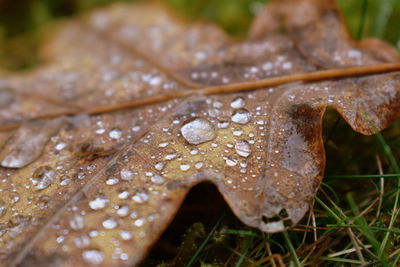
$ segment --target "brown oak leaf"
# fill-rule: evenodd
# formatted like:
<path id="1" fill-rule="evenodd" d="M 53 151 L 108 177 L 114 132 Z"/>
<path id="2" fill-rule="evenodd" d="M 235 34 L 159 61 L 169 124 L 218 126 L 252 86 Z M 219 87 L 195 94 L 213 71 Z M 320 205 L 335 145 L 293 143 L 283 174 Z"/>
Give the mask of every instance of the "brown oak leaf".
<path id="1" fill-rule="evenodd" d="M 266 232 L 281 231 L 299 221 L 307 211 L 323 177 L 325 160 L 321 132 L 322 117 L 327 105 L 335 108 L 355 130 L 364 134 L 372 134 L 384 128 L 400 113 L 400 77 L 397 53 L 388 45 L 378 40 L 354 41 L 350 39 L 338 11 L 332 1 L 316 0 L 279 0 L 266 7 L 253 25 L 249 40 L 235 43 L 213 24 L 203 23 L 190 25 L 158 6 L 145 4 L 119 4 L 97 11 L 83 19 L 66 24 L 44 49 L 48 64 L 30 72 L 4 75 L 0 78 L 0 177 L 0 266 L 84 266 L 88 264 L 110 266 L 137 264 L 168 225 L 191 187 L 205 180 L 214 182 L 234 213 L 246 224 Z"/>

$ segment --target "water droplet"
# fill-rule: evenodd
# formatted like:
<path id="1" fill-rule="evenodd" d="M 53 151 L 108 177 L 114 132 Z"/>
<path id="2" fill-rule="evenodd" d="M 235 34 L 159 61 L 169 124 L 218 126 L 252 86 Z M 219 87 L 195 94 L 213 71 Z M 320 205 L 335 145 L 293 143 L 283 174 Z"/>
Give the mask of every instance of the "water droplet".
<path id="1" fill-rule="evenodd" d="M 1 217 L 5 214 L 7 210 L 7 206 L 2 202 L 0 202 L 0 217 Z"/>
<path id="2" fill-rule="evenodd" d="M 182 164 L 181 163 L 180 168 L 182 171 L 186 171 L 190 169 L 190 165 L 186 164 Z"/>
<path id="3" fill-rule="evenodd" d="M 111 178 L 107 179 L 106 184 L 109 185 L 114 185 L 118 183 L 119 181 L 119 179 L 115 177 L 109 177 Z"/>
<path id="4" fill-rule="evenodd" d="M 149 201 L 149 195 L 147 193 L 143 192 L 139 192 L 135 194 L 132 198 L 132 200 L 133 200 L 138 203 L 143 203 L 147 201 L 148 199 Z"/>
<path id="5" fill-rule="evenodd" d="M 89 202 L 89 205 L 91 209 L 95 210 L 99 210 L 104 208 L 108 201 L 108 200 L 101 196 L 97 197 L 96 198 L 96 199 Z"/>
<path id="6" fill-rule="evenodd" d="M 60 142 L 56 144 L 55 149 L 59 151 L 63 150 L 67 145 L 65 142 Z"/>
<path id="7" fill-rule="evenodd" d="M 232 132 L 234 136 L 241 136 L 243 134 L 243 130 L 239 129 L 234 129 Z"/>
<path id="8" fill-rule="evenodd" d="M 118 128 L 114 128 L 116 129 L 112 129 L 109 133 L 109 137 L 112 139 L 117 140 L 121 138 L 122 136 L 122 131 Z"/>
<path id="9" fill-rule="evenodd" d="M 236 98 L 231 102 L 230 106 L 235 109 L 239 109 L 244 107 L 245 106 L 245 102 L 243 98 L 242 97 L 238 97 Z"/>
<path id="10" fill-rule="evenodd" d="M 236 166 L 238 161 L 236 159 L 226 158 L 225 161 L 227 165 L 231 167 Z"/>
<path id="11" fill-rule="evenodd" d="M 165 163 L 163 162 L 159 162 L 155 164 L 155 169 L 159 171 L 162 171 L 165 165 Z"/>
<path id="12" fill-rule="evenodd" d="M 77 248 L 83 248 L 88 247 L 90 243 L 90 239 L 87 235 L 83 234 L 78 235 L 74 240 L 74 243 Z"/>
<path id="13" fill-rule="evenodd" d="M 248 157 L 251 153 L 251 148 L 249 144 L 246 140 L 237 140 L 235 145 L 235 149 L 237 154 L 243 157 Z"/>
<path id="14" fill-rule="evenodd" d="M 123 169 L 120 173 L 121 177 L 122 180 L 126 180 L 127 181 L 132 180 L 132 179 L 134 175 L 134 173 L 132 171 L 124 169 L 124 171 Z"/>
<path id="15" fill-rule="evenodd" d="M 195 164 L 195 168 L 198 169 L 202 168 L 203 164 L 202 162 L 196 162 Z"/>
<path id="16" fill-rule="evenodd" d="M 140 227 L 144 225 L 145 221 L 145 219 L 144 218 L 140 218 L 136 220 L 135 219 L 134 225 L 138 227 Z"/>
<path id="17" fill-rule="evenodd" d="M 103 227 L 107 229 L 114 229 L 117 225 L 118 224 L 116 220 L 112 217 L 111 217 L 107 219 L 102 222 Z"/>
<path id="18" fill-rule="evenodd" d="M 163 148 L 167 147 L 169 143 L 167 142 L 163 142 L 158 145 L 158 146 L 162 148 Z"/>
<path id="19" fill-rule="evenodd" d="M 94 250 L 87 250 L 82 253 L 82 257 L 85 262 L 89 264 L 98 265 L 99 265 L 103 262 L 104 258 L 103 254 L 101 251 L 92 249 Z"/>
<path id="20" fill-rule="evenodd" d="M 190 121 L 186 123 L 181 127 L 181 131 L 182 135 L 185 139 L 185 140 L 191 144 L 198 144 L 206 142 L 212 140 L 216 137 L 215 129 L 214 127 L 208 120 L 200 118 L 196 118 L 196 119 Z"/>
<path id="21" fill-rule="evenodd" d="M 231 119 L 233 122 L 241 124 L 246 124 L 250 121 L 251 117 L 251 116 L 250 112 L 245 109 L 240 109 L 236 111 L 235 111 L 232 116 Z"/>
<path id="22" fill-rule="evenodd" d="M 117 211 L 117 215 L 118 215 L 122 217 L 123 217 L 127 216 L 129 212 L 129 207 L 125 205 L 123 206 L 121 206 Z"/>
<path id="23" fill-rule="evenodd" d="M 151 178 L 151 182 L 152 182 L 156 184 L 163 184 L 165 181 L 165 179 L 161 176 L 157 174 L 153 174 L 153 176 Z"/>
<path id="24" fill-rule="evenodd" d="M 218 122 L 217 127 L 221 129 L 227 129 L 229 126 L 230 122 L 228 121 L 221 121 L 223 122 Z"/>
<path id="25" fill-rule="evenodd" d="M 69 222 L 70 227 L 75 230 L 79 230 L 84 228 L 85 226 L 85 224 L 84 217 L 80 215 L 74 215 L 72 219 Z"/>
<path id="26" fill-rule="evenodd" d="M 71 183 L 72 180 L 70 178 L 66 177 L 64 178 L 62 178 L 61 182 L 60 180 L 60 185 L 63 186 L 65 186 Z"/>
<path id="27" fill-rule="evenodd" d="M 52 184 L 56 177 L 56 173 L 54 170 L 47 166 L 43 167 L 41 167 L 36 170 L 33 175 L 33 178 L 37 180 L 38 181 L 35 187 L 36 187 L 37 190 L 42 190 L 48 187 Z"/>
<path id="28" fill-rule="evenodd" d="M 120 232 L 120 236 L 122 240 L 130 240 L 132 237 L 132 235 L 129 231 L 123 230 L 121 231 Z"/>
<path id="29" fill-rule="evenodd" d="M 128 191 L 124 191 L 120 193 L 119 192 L 118 197 L 120 199 L 127 199 L 128 198 L 130 193 Z"/>

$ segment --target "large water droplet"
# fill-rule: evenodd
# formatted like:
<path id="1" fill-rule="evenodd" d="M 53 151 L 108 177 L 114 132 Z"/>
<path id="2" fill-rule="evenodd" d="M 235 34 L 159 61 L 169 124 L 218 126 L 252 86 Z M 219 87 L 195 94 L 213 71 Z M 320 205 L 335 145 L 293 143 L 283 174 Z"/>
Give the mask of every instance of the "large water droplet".
<path id="1" fill-rule="evenodd" d="M 103 209 L 107 203 L 108 201 L 108 200 L 101 196 L 97 197 L 96 198 L 96 199 L 89 202 L 89 205 L 91 209 L 96 210 Z"/>
<path id="2" fill-rule="evenodd" d="M 116 220 L 112 217 L 111 217 L 107 219 L 102 222 L 103 227 L 107 229 L 114 229 L 117 225 L 118 224 Z"/>
<path id="3" fill-rule="evenodd" d="M 82 253 L 82 257 L 85 262 L 89 264 L 95 265 L 99 265 L 104 261 L 104 257 L 102 252 L 98 250 L 92 249 L 94 250 L 87 250 Z"/>
<path id="4" fill-rule="evenodd" d="M 70 227 L 75 230 L 83 229 L 85 226 L 85 224 L 84 217 L 80 215 L 74 215 L 72 219 L 69 222 Z"/>
<path id="5" fill-rule="evenodd" d="M 186 139 L 185 140 L 191 144 L 198 144 L 206 142 L 212 140 L 216 137 L 215 129 L 214 127 L 208 120 L 200 118 L 196 118 L 196 119 L 190 121 L 184 124 L 181 129 L 182 136 Z"/>
<path id="6" fill-rule="evenodd" d="M 74 243 L 76 247 L 80 248 L 84 248 L 89 246 L 90 242 L 90 238 L 86 235 L 85 234 L 81 234 L 79 235 L 74 239 Z"/>
<path id="7" fill-rule="evenodd" d="M 126 180 L 127 181 L 132 180 L 132 179 L 134 175 L 134 173 L 132 171 L 124 169 L 124 171 L 123 169 L 120 173 L 121 177 L 122 180 Z"/>
<path id="8" fill-rule="evenodd" d="M 42 190 L 50 186 L 54 181 L 56 177 L 56 173 L 54 170 L 47 166 L 43 167 L 41 167 L 34 172 L 33 177 L 34 179 L 38 181 L 35 187 L 36 187 L 37 190 Z"/>
<path id="9" fill-rule="evenodd" d="M 235 109 L 239 109 L 244 107 L 245 106 L 245 102 L 243 98 L 242 97 L 238 97 L 236 98 L 231 102 L 230 106 Z"/>
<path id="10" fill-rule="evenodd" d="M 153 174 L 151 178 L 152 183 L 157 184 L 163 184 L 165 181 L 165 179 L 161 176 L 157 174 Z"/>
<path id="11" fill-rule="evenodd" d="M 118 128 L 114 128 L 116 129 L 112 129 L 109 133 L 109 137 L 112 139 L 117 140 L 121 138 L 122 136 L 122 131 Z"/>
<path id="12" fill-rule="evenodd" d="M 143 192 L 139 192 L 135 194 L 132 198 L 132 200 L 133 200 L 138 203 L 143 203 L 147 201 L 148 199 L 149 201 L 149 195 L 147 193 Z"/>
<path id="13" fill-rule="evenodd" d="M 251 148 L 249 143 L 245 140 L 238 140 L 237 142 L 236 140 L 235 149 L 237 154 L 243 157 L 248 157 L 251 153 Z"/>
<path id="14" fill-rule="evenodd" d="M 231 119 L 232 121 L 241 124 L 246 124 L 251 120 L 251 116 L 250 112 L 245 109 L 240 109 L 233 113 Z"/>

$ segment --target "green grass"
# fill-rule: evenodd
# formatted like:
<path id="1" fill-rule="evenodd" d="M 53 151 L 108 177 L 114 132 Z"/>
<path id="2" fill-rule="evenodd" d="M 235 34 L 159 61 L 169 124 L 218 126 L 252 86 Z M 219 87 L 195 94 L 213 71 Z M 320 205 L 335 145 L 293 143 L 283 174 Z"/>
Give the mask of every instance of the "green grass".
<path id="1" fill-rule="evenodd" d="M 363 136 L 352 131 L 336 112 L 329 110 L 324 119 L 324 135 L 327 157 L 326 175 L 313 207 L 300 224 L 284 233 L 268 235 L 245 226 L 228 211 L 224 217 L 226 205 L 214 187 L 208 184 L 201 185 L 192 190 L 177 217 L 144 262 L 143 266 L 276 266 L 282 263 L 291 266 L 342 266 L 371 264 L 375 266 L 398 266 L 400 258 L 400 222 L 399 218 L 400 170 L 397 160 L 400 154 L 400 124 L 397 120 L 390 128 L 375 136 Z M 30 68 L 40 63 L 37 50 L 49 26 L 60 20 L 112 2 L 114 0 L 0 0 L 0 67 L 13 70 Z M 339 0 L 340 6 L 354 38 L 379 37 L 400 48 L 400 0 Z M 169 5 L 193 20 L 206 19 L 216 22 L 228 32 L 238 38 L 245 36 L 255 12 L 265 0 L 165 0 Z M 209 200 L 203 198 L 206 193 Z"/>

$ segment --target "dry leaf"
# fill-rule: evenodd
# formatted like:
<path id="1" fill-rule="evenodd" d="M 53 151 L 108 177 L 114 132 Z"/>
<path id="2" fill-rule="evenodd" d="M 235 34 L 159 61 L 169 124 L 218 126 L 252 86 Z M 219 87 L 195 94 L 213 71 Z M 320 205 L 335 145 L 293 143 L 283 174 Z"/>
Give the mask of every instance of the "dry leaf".
<path id="1" fill-rule="evenodd" d="M 158 6 L 119 4 L 96 12 L 82 21 L 68 23 L 53 39 L 44 50 L 49 64 L 29 73 L 12 75 L 0 78 L 1 165 L 0 232 L 0 263 L 4 266 L 45 266 L 128 265 L 137 264 L 169 224 L 191 186 L 206 180 L 214 182 L 235 214 L 245 223 L 266 232 L 276 232 L 298 222 L 308 209 L 323 176 L 325 160 L 321 132 L 322 115 L 327 106 L 333 106 L 357 132 L 372 134 L 385 127 L 399 114 L 400 77 L 398 64 L 382 64 L 398 60 L 398 55 L 387 45 L 375 39 L 356 44 L 348 36 L 338 12 L 330 1 L 316 0 L 288 0 L 272 3 L 255 22 L 249 40 L 239 43 L 231 41 L 222 31 L 210 24 L 188 25 Z M 280 21 L 285 21 L 286 34 L 280 31 Z M 347 77 L 356 74 L 371 74 L 357 77 Z"/>

